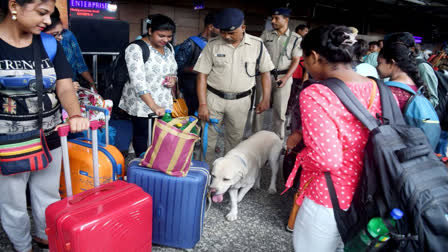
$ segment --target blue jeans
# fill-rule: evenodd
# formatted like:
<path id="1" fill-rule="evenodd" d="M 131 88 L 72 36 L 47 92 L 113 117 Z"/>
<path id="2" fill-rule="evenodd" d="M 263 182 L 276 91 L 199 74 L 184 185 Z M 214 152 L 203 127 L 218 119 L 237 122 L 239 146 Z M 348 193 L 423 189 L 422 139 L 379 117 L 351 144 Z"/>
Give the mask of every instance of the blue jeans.
<path id="1" fill-rule="evenodd" d="M 445 158 L 446 157 L 448 156 L 448 132 L 446 131 L 441 131 L 441 133 L 439 143 L 436 149 L 436 153 L 442 154 Z"/>

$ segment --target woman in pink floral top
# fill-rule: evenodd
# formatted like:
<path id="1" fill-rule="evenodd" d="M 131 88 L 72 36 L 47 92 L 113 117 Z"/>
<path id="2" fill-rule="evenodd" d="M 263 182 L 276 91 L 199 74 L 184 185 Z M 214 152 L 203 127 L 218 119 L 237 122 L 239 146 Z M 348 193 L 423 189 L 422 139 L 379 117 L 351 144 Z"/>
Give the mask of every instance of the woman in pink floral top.
<path id="1" fill-rule="evenodd" d="M 300 110 L 302 117 L 303 139 L 306 146 L 297 156 L 295 168 L 287 182 L 287 187 L 291 185 L 298 166 L 302 166 L 303 170 L 300 180 L 301 187 L 311 181 L 296 203 L 302 204 L 296 219 L 293 236 L 293 240 L 295 251 L 343 251 L 343 244 L 338 231 L 326 182 L 324 176 L 324 172 L 330 171 L 335 187 L 341 209 L 347 209 L 350 204 L 361 174 L 363 166 L 364 149 L 368 138 L 368 131 L 343 105 L 330 89 L 322 85 L 315 83 L 303 90 L 300 96 Z M 306 35 L 301 44 L 304 54 L 305 66 L 307 70 L 315 80 L 324 80 L 330 78 L 337 78 L 344 81 L 361 103 L 370 111 L 372 115 L 381 114 L 380 98 L 377 86 L 373 81 L 356 73 L 352 68 L 351 62 L 352 56 L 352 46 L 356 41 L 347 27 L 339 26 L 329 26 L 315 29 L 311 31 Z"/>

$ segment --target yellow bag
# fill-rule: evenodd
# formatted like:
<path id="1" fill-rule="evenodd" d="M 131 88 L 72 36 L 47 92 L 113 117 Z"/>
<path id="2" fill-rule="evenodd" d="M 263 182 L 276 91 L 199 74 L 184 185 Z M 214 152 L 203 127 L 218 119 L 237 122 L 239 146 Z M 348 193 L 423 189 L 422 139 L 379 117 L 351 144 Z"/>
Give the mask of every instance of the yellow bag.
<path id="1" fill-rule="evenodd" d="M 180 117 L 184 117 L 188 116 L 188 108 L 184 99 L 182 98 L 177 98 L 179 99 L 174 99 L 173 102 L 172 116 L 173 118 Z"/>

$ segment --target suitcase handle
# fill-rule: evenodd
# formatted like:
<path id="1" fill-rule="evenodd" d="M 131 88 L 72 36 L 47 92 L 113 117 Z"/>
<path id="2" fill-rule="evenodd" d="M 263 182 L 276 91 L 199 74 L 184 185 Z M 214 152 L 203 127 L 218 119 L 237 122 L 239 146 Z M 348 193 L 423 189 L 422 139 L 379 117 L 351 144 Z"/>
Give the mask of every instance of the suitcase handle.
<path id="1" fill-rule="evenodd" d="M 91 196 L 100 192 L 106 191 L 114 189 L 114 188 L 115 187 L 106 185 L 100 188 L 95 188 L 91 190 L 86 191 L 82 196 L 78 197 L 75 198 L 68 201 L 69 203 L 73 205 L 78 203 L 82 201 Z"/>
<path id="2" fill-rule="evenodd" d="M 86 110 L 86 114 L 89 119 L 90 117 L 89 110 L 92 110 L 104 113 L 105 117 L 105 121 L 106 139 L 106 145 L 109 145 L 109 127 L 110 113 L 108 109 L 106 108 L 99 107 L 88 105 L 85 106 Z M 87 136 L 90 137 L 90 135 Z M 89 131 L 88 133 L 90 133 Z"/>
<path id="3" fill-rule="evenodd" d="M 57 130 L 61 140 L 62 158 L 64 166 L 64 173 L 66 186 L 67 196 L 69 197 L 73 195 L 71 182 L 70 165 L 68 152 L 68 148 L 67 137 L 70 130 L 70 124 L 64 124 L 57 126 L 56 130 Z M 98 144 L 97 129 L 101 127 L 105 123 L 97 121 L 92 121 L 89 126 L 92 131 L 93 135 L 92 140 L 92 149 L 94 177 L 94 186 L 97 187 L 99 186 L 99 176 L 98 153 Z"/>
<path id="4" fill-rule="evenodd" d="M 68 124 L 61 124 L 57 126 L 55 130 L 57 130 L 60 137 L 64 137 L 68 136 L 68 135 L 70 131 L 70 125 Z M 91 121 L 89 126 L 91 130 L 96 130 L 100 128 L 104 125 L 104 123 L 99 121 Z"/>
<path id="5" fill-rule="evenodd" d="M 152 142 L 152 124 L 154 119 L 160 117 L 155 113 L 151 113 L 149 114 L 148 115 L 148 132 L 147 147 L 149 148 L 151 146 Z"/>

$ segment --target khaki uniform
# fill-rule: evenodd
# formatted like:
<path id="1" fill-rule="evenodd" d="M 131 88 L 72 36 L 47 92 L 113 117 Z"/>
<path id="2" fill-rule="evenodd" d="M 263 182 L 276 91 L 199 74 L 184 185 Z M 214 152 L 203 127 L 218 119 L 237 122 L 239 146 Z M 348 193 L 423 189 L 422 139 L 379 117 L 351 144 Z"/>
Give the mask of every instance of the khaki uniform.
<path id="1" fill-rule="evenodd" d="M 294 32 L 292 32 L 288 29 L 283 35 L 279 36 L 277 31 L 265 31 L 261 36 L 262 39 L 269 53 L 274 64 L 279 64 L 274 67 L 279 71 L 287 71 L 291 64 L 293 57 L 302 57 L 302 52 L 300 45 L 302 40 L 301 36 Z M 282 140 L 285 135 L 285 125 L 287 107 L 292 85 L 292 77 L 287 80 L 286 85 L 279 89 L 275 79 L 271 74 L 272 86 L 272 90 L 271 94 L 273 110 L 273 130 Z M 253 126 L 253 132 L 261 130 L 263 125 L 264 115 L 263 113 L 259 114 L 256 114 Z M 261 101 L 262 97 L 262 87 L 258 83 L 257 88 L 257 101 Z M 284 47 L 290 33 L 291 36 L 285 50 Z M 282 78 L 285 74 L 279 74 L 278 79 Z"/>
<path id="2" fill-rule="evenodd" d="M 227 43 L 220 37 L 210 41 L 201 53 L 193 70 L 208 75 L 207 84 L 213 88 L 222 92 L 231 93 L 241 93 L 252 89 L 255 86 L 256 62 L 259 55 L 261 45 L 263 51 L 260 59 L 259 68 L 260 72 L 270 72 L 274 67 L 269 55 L 260 38 L 247 34 L 245 34 L 241 43 L 235 48 L 230 44 Z M 224 121 L 225 127 L 225 149 L 228 151 L 235 147 L 242 139 L 251 101 L 251 95 L 235 100 L 228 100 L 222 98 L 207 90 L 207 103 L 210 114 L 210 118 L 215 118 L 219 120 L 220 127 Z M 209 164 L 214 160 L 216 144 L 218 133 L 211 125 L 208 131 L 208 139 L 206 160 Z"/>

